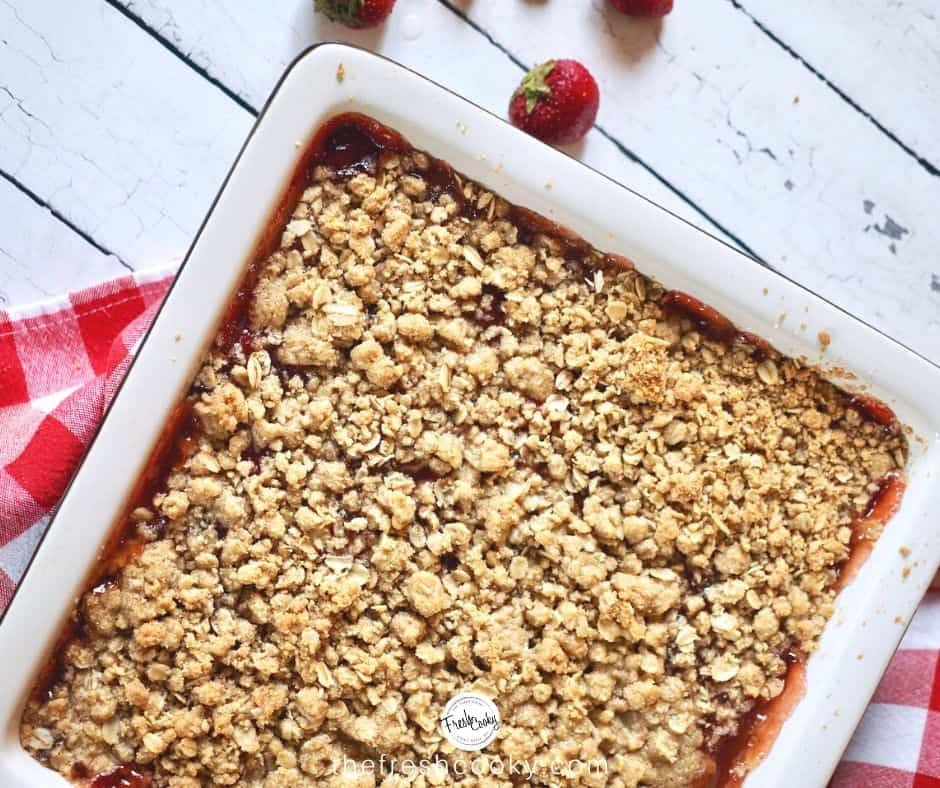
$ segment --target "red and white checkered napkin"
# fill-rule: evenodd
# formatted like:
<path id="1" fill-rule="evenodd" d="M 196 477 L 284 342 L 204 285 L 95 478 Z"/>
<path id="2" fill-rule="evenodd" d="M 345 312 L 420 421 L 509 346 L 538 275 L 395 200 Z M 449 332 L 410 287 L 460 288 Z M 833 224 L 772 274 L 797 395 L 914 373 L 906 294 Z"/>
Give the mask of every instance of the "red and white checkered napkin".
<path id="1" fill-rule="evenodd" d="M 134 348 L 153 317 L 173 277 L 165 272 L 130 276 L 70 295 L 65 299 L 9 314 L 0 311 L 0 613 L 5 609 L 62 492 L 128 366 Z M 861 725 L 830 788 L 940 788 L 940 592 L 931 592 L 922 604 Z"/>
<path id="2" fill-rule="evenodd" d="M 129 276 L 80 291 L 62 299 L 9 313 L 0 311 L 0 613 L 5 608 L 49 520 L 50 515 L 127 368 L 135 345 L 148 327 L 173 278 L 167 270 Z"/>
<path id="3" fill-rule="evenodd" d="M 929 591 L 914 617 L 899 650 L 892 661 L 831 783 L 829 788 L 940 788 L 940 591 Z"/>

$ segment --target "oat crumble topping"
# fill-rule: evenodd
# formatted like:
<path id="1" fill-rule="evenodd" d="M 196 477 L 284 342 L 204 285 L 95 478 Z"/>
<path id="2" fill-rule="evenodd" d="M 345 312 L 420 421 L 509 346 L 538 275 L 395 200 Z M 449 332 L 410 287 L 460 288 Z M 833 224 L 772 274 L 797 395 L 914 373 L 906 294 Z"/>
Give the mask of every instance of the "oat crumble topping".
<path id="1" fill-rule="evenodd" d="M 836 569 L 848 554 L 853 514 L 863 509 L 885 474 L 906 464 L 906 439 L 860 417 L 841 392 L 792 360 L 705 338 L 689 320 L 663 314 L 661 285 L 516 224 L 507 202 L 474 183 L 460 180 L 464 203 L 431 187 L 426 154 L 384 151 L 373 171 L 344 179 L 318 165 L 275 251 L 262 266 L 250 313 L 252 345 L 210 350 L 189 396 L 199 425 L 194 449 L 148 506 L 135 511 L 143 551 L 78 606 L 86 633 L 68 645 L 61 676 L 25 708 L 20 739 L 31 753 L 71 779 L 134 763 L 160 787 L 421 786 L 452 783 L 441 775 L 331 775 L 331 763 L 385 756 L 416 760 L 456 755 L 439 731 L 438 716 L 452 695 L 472 688 L 496 699 L 503 727 L 483 757 L 524 760 L 543 768 L 560 759 L 607 757 L 606 775 L 463 778 L 466 786 L 559 785 L 672 788 L 690 784 L 709 767 L 709 752 L 755 704 L 781 693 L 788 646 L 811 652 L 834 606 Z"/>

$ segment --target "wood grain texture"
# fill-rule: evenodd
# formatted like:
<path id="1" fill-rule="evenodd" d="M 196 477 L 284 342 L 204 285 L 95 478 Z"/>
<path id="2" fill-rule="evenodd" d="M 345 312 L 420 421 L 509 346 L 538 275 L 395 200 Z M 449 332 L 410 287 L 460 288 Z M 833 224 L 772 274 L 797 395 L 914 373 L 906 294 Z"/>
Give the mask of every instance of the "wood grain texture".
<path id="1" fill-rule="evenodd" d="M 86 234 L 136 268 L 162 264 L 185 250 L 251 124 L 252 116 L 101 0 L 17 0 L 0 2 L 0 167 Z M 55 290 L 65 289 L 67 276 Z"/>
<path id="2" fill-rule="evenodd" d="M 940 177 L 940 79 L 940 5 L 934 0 L 905 0 L 899 3 L 880 0 L 828 0 L 822 3 L 811 0 L 733 0 L 772 36 L 820 74 L 879 125 L 925 160 L 925 167 Z"/>
<path id="3" fill-rule="evenodd" d="M 127 270 L 117 258 L 100 251 L 5 179 L 0 179 L 0 303 L 0 309 L 43 300 L 108 279 L 126 274 Z"/>

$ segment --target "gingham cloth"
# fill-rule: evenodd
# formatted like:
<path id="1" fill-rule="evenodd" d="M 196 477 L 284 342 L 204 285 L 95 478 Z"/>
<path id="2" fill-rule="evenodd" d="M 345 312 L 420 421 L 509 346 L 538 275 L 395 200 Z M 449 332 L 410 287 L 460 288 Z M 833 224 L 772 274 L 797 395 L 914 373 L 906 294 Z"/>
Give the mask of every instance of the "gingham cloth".
<path id="1" fill-rule="evenodd" d="M 164 270 L 148 274 L 135 274 L 71 294 L 65 298 L 7 313 L 0 310 L 0 611 L 5 609 L 68 481 L 129 364 L 134 347 L 150 323 L 173 278 Z"/>
<path id="2" fill-rule="evenodd" d="M 167 290 L 172 277 L 165 272 L 130 276 L 73 294 L 68 298 L 8 314 L 0 311 L 0 612 L 6 607 L 61 494 L 128 365 L 132 353 Z M 940 592 L 931 591 L 924 600 L 829 788 L 940 788 Z"/>

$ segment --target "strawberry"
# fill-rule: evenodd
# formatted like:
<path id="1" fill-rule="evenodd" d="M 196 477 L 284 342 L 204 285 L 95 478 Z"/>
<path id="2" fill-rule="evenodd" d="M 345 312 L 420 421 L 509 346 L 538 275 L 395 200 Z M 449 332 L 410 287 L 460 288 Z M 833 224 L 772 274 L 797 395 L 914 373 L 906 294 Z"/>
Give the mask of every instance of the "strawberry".
<path id="1" fill-rule="evenodd" d="M 341 23 L 351 28 L 367 28 L 376 26 L 385 20 L 391 13 L 396 0 L 315 0 L 315 10 L 323 14 L 332 21 Z"/>
<path id="2" fill-rule="evenodd" d="M 514 125 L 542 141 L 552 144 L 570 144 L 582 138 L 594 124 L 599 107 L 599 90 L 596 82 L 588 70 L 576 60 L 551 60 L 533 68 L 524 78 L 512 97 L 509 108 L 509 118 Z"/>
<path id="3" fill-rule="evenodd" d="M 609 0 L 610 4 L 623 13 L 633 16 L 644 17 L 662 17 L 670 13 L 673 9 L 673 0 Z"/>

